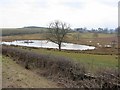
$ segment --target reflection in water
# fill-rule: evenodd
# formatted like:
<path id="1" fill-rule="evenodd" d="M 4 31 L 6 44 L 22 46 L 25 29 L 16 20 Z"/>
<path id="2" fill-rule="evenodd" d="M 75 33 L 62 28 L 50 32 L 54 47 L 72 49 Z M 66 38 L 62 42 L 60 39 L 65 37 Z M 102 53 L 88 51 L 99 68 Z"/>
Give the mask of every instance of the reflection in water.
<path id="1" fill-rule="evenodd" d="M 21 46 L 34 47 L 50 48 L 54 48 L 58 49 L 58 45 L 50 41 L 46 40 L 16 40 L 18 41 L 6 42 L 2 42 L 2 44 L 9 45 L 16 45 Z M 91 50 L 96 48 L 92 46 L 90 46 L 82 45 L 70 43 L 62 43 L 61 49 L 72 50 L 89 50 L 87 49 Z"/>

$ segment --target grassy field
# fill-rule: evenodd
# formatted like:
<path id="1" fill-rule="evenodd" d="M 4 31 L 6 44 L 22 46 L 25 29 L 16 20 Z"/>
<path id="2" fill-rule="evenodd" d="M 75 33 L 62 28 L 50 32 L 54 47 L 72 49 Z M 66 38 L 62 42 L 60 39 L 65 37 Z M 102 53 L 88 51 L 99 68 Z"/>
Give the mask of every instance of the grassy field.
<path id="1" fill-rule="evenodd" d="M 90 63 L 93 62 L 93 64 L 104 66 L 114 66 L 114 68 L 117 64 L 117 59 L 115 57 L 117 56 L 113 55 L 112 56 L 110 55 L 97 55 L 87 54 L 77 53 L 71 52 L 73 53 L 68 53 L 63 51 L 63 52 L 56 51 L 52 51 L 44 50 L 33 49 L 33 51 L 37 52 L 50 54 L 62 56 L 74 59 L 75 60 L 86 63 Z"/>
<path id="2" fill-rule="evenodd" d="M 70 33 L 68 36 L 68 41 L 75 43 L 88 45 L 92 45 L 98 47 L 99 47 L 100 44 L 102 48 L 103 47 L 106 45 L 111 45 L 112 41 L 114 41 L 118 42 L 118 36 L 117 38 L 116 34 L 108 34 L 98 33 L 98 37 L 94 37 L 93 34 L 95 33 L 79 33 L 79 34 L 78 36 L 78 33 Z M 79 36 L 79 38 L 77 37 Z M 99 42 L 99 46 L 98 44 Z M 117 45 L 116 46 L 117 48 Z"/>
<path id="3" fill-rule="evenodd" d="M 24 35 L 18 35 L 10 36 L 6 36 L 2 37 L 3 42 L 4 41 L 8 41 L 19 40 L 38 40 L 45 39 L 44 34 L 29 34 L 31 35 L 26 34 Z"/>
<path id="4" fill-rule="evenodd" d="M 66 38 L 67 43 L 68 42 L 75 43 L 83 45 L 90 45 L 94 46 L 99 47 L 100 44 L 102 48 L 103 47 L 106 45 L 111 45 L 111 42 L 114 41 L 119 42 L 116 40 L 118 40 L 115 34 L 100 34 L 99 37 L 95 38 L 93 37 L 93 33 L 80 33 L 80 38 L 78 39 L 75 37 L 73 36 L 77 36 L 77 33 L 69 33 Z M 43 33 L 40 34 L 40 33 L 36 34 L 27 34 L 21 35 L 7 36 L 3 36 L 2 39 L 3 41 L 7 41 L 20 40 L 41 40 L 46 39 L 45 36 L 45 34 Z M 117 44 L 116 47 L 118 46 Z M 99 42 L 99 46 L 98 44 Z"/>
<path id="5" fill-rule="evenodd" d="M 117 57 L 116 59 L 117 55 L 99 55 L 95 54 L 97 55 L 91 54 L 77 53 L 73 52 L 69 52 L 63 51 L 59 52 L 58 50 L 54 50 L 40 49 L 26 48 L 21 48 L 23 49 L 31 52 L 31 51 L 36 53 L 40 53 L 50 55 L 60 56 L 69 58 L 75 61 L 76 62 L 82 63 L 86 65 L 88 69 L 92 70 L 96 70 L 102 68 L 114 68 L 114 69 L 118 67 L 118 61 Z"/>
<path id="6" fill-rule="evenodd" d="M 93 36 L 94 33 L 87 32 L 85 33 L 79 33 L 76 32 L 69 34 L 73 36 L 79 35 L 80 38 L 94 38 L 94 34 Z M 98 38 L 104 38 L 113 37 L 117 35 L 115 34 L 110 34 L 98 33 Z"/>

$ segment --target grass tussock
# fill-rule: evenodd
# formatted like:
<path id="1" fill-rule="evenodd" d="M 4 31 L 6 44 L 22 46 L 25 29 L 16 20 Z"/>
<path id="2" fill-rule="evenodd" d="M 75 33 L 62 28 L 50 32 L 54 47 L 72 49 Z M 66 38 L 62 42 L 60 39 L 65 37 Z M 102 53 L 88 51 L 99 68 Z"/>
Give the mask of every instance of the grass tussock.
<path id="1" fill-rule="evenodd" d="M 87 72 L 87 67 L 86 69 L 85 65 L 75 62 L 69 59 L 64 57 L 42 54 L 34 53 L 35 52 L 30 52 L 23 50 L 15 48 L 16 47 L 3 46 L 2 49 L 2 54 L 13 58 L 16 62 L 24 66 L 26 69 L 31 70 L 37 70 L 38 74 L 39 74 L 52 79 L 56 81 L 59 85 L 63 85 L 64 87 L 71 88 L 112 88 L 117 89 L 115 88 L 120 88 L 120 81 L 119 83 L 120 78 L 117 71 L 107 70 L 102 71 L 102 70 L 97 73 L 99 74 L 93 75 L 92 74 Z M 42 72 L 40 71 L 43 70 Z"/>

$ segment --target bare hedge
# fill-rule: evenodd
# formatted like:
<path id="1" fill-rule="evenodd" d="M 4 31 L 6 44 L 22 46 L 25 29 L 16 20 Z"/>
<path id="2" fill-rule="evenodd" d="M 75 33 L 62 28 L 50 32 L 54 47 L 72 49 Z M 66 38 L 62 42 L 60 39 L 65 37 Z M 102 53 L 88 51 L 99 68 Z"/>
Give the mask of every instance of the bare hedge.
<path id="1" fill-rule="evenodd" d="M 79 63 L 74 62 L 71 60 L 67 58 L 63 57 L 54 56 L 52 55 L 40 54 L 19 49 L 15 47 L 3 46 L 2 49 L 2 54 L 14 58 L 12 59 L 26 68 L 26 69 L 31 70 L 38 70 L 38 74 L 40 74 L 52 79 L 54 79 L 59 84 L 63 85 L 64 87 L 73 88 L 107 88 L 115 88 L 113 89 L 119 88 L 120 90 L 120 81 L 119 83 L 120 78 L 118 74 L 118 73 L 107 71 L 105 72 L 107 73 L 102 72 L 98 72 L 100 73 L 96 76 L 94 75 L 92 76 L 91 74 L 87 74 L 87 70 L 84 65 L 83 65 Z M 40 71 L 43 70 L 42 72 Z"/>

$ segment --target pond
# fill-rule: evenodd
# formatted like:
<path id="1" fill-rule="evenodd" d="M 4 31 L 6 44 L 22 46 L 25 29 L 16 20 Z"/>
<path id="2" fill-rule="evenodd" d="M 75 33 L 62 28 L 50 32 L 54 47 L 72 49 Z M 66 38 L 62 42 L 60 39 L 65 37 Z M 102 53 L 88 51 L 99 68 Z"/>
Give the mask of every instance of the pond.
<path id="1" fill-rule="evenodd" d="M 14 45 L 23 46 L 32 47 L 45 48 L 53 48 L 58 49 L 58 45 L 57 44 L 47 40 L 16 40 L 18 41 L 7 42 L 3 42 L 0 44 L 10 45 Z M 96 48 L 93 46 L 82 45 L 70 43 L 62 43 L 61 49 L 70 50 L 92 50 Z"/>

